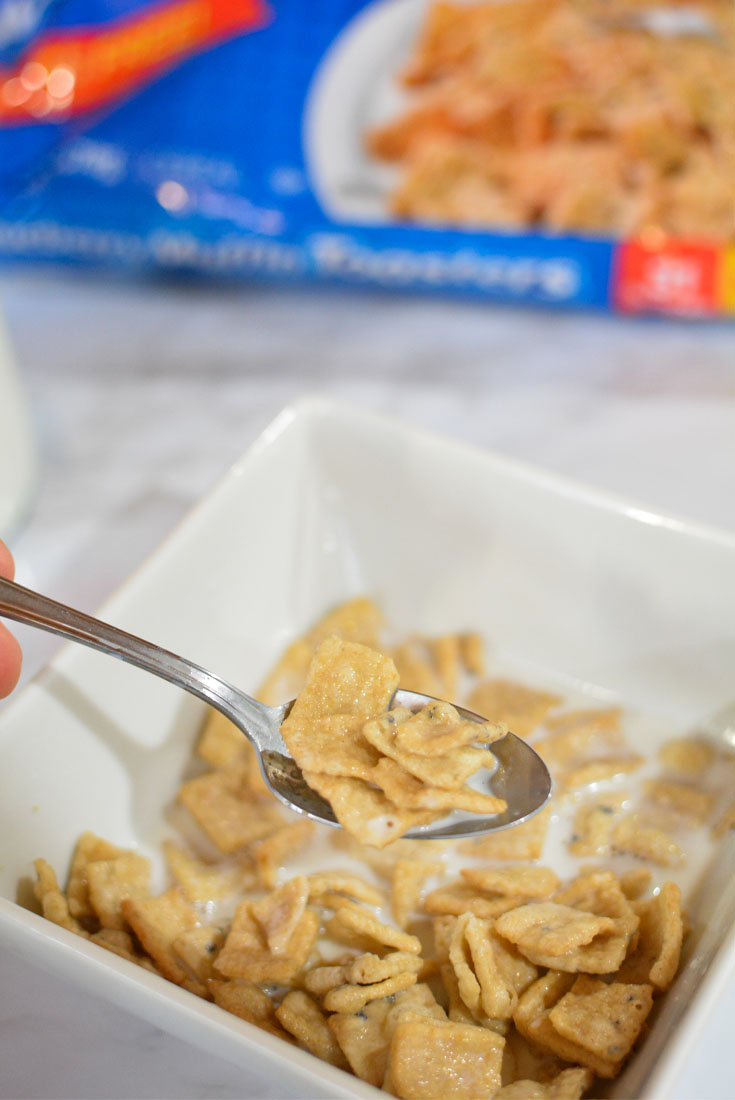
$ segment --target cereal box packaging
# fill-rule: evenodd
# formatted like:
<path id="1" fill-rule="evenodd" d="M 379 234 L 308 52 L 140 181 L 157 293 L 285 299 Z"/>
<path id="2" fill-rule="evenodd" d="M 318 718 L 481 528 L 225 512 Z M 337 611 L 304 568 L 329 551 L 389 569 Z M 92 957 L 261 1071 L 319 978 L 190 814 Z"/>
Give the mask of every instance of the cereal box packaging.
<path id="1" fill-rule="evenodd" d="M 497 301 L 714 318 L 735 315 L 735 7 L 731 0 L 652 3 L 638 0 L 283 0 L 0 0 L 0 257 L 195 273 L 220 278 L 318 281 L 412 292 L 467 295 Z"/>

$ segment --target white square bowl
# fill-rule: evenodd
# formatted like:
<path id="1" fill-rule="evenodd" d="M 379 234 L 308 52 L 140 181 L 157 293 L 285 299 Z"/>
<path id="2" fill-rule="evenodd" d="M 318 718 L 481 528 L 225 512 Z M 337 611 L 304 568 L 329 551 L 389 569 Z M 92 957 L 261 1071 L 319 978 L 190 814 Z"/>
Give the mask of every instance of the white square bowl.
<path id="1" fill-rule="evenodd" d="M 735 650 L 735 537 L 652 512 L 495 455 L 423 433 L 404 424 L 316 398 L 288 408 L 99 615 L 186 656 L 244 686 L 253 688 L 286 643 L 337 601 L 362 592 L 373 595 L 399 630 L 431 633 L 472 627 L 484 631 L 505 663 L 656 715 L 685 729 L 731 700 Z M 154 856 L 163 830 L 163 810 L 178 786 L 204 706 L 158 679 L 78 646 L 69 646 L 0 713 L 0 938 L 10 949 L 192 1043 L 251 1068 L 277 1071 L 283 1083 L 305 1097 L 378 1096 L 380 1092 L 22 908 L 35 858 L 42 854 L 62 873 L 77 837 L 85 828 Z M 608 1094 L 621 1097 L 665 1097 L 719 987 L 733 969 L 735 908 L 731 846 L 713 864 L 697 900 L 685 965 L 639 1052 Z"/>

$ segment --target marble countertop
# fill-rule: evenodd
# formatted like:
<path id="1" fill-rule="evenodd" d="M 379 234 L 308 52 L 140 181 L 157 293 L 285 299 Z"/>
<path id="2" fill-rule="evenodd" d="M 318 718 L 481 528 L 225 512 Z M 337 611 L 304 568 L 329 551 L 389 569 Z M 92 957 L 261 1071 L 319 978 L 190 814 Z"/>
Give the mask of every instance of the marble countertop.
<path id="1" fill-rule="evenodd" d="M 21 581 L 81 607 L 95 608 L 122 582 L 285 404 L 307 393 L 324 393 L 381 410 L 633 498 L 642 504 L 735 531 L 735 331 L 732 327 L 500 309 L 485 305 L 347 292 L 107 280 L 85 273 L 14 271 L 0 273 L 0 307 L 4 310 L 30 411 L 39 472 L 21 521 L 9 535 Z M 248 1098 L 286 1096 L 277 1082 L 261 1080 L 182 1042 L 23 963 L 0 947 L 0 1098 Z M 735 1095 L 735 1064 L 728 1054 L 735 999 L 734 975 L 670 1100 L 724 1100 Z M 57 647 L 54 638 L 19 630 L 25 651 L 24 681 L 41 667 Z"/>

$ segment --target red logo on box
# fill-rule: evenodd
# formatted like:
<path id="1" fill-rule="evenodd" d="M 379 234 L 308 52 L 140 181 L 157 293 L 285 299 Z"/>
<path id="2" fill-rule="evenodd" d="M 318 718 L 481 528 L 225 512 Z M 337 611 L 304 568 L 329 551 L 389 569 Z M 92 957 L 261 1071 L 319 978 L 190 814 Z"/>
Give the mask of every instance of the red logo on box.
<path id="1" fill-rule="evenodd" d="M 617 249 L 613 279 L 614 302 L 624 313 L 663 312 L 687 315 L 709 315 L 719 312 L 719 284 L 723 248 L 715 244 L 661 238 L 650 241 L 645 239 L 623 242 Z"/>

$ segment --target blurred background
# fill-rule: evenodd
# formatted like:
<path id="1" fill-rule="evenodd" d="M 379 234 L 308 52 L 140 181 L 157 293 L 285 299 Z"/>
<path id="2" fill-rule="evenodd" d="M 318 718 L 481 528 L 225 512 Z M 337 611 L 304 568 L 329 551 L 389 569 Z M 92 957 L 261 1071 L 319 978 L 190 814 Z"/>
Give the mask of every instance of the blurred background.
<path id="1" fill-rule="evenodd" d="M 213 3 L 189 25 L 175 6 L 94 1 L 20 6 L 0 1 L 0 534 L 15 554 L 19 582 L 93 611 L 123 582 L 286 405 L 308 394 L 328 395 L 609 490 L 641 507 L 735 532 L 735 195 L 731 0 L 659 10 L 653 30 L 634 2 L 608 5 L 602 48 L 594 3 L 533 5 L 555 13 L 554 35 L 536 12 L 532 54 L 518 51 L 517 13 L 504 27 L 504 49 L 487 46 L 481 83 L 466 50 L 459 59 L 445 48 L 441 22 L 474 5 L 410 3 L 323 3 L 311 21 L 295 4 Z M 63 985 L 0 947 L 0 1094 L 4 1097 L 266 1097 L 282 1095 L 277 1082 L 257 1079 Z M 725 989 L 672 1100 L 720 1100 L 735 1095 L 735 1072 L 726 1054 L 735 1002 L 733 983 Z M 21 628 L 26 683 L 55 652 L 54 639 Z M 640 96 L 667 71 L 652 102 L 612 93 L 626 74 Z M 169 9 L 177 35 L 149 25 Z M 474 41 L 498 40 L 474 26 Z"/>

